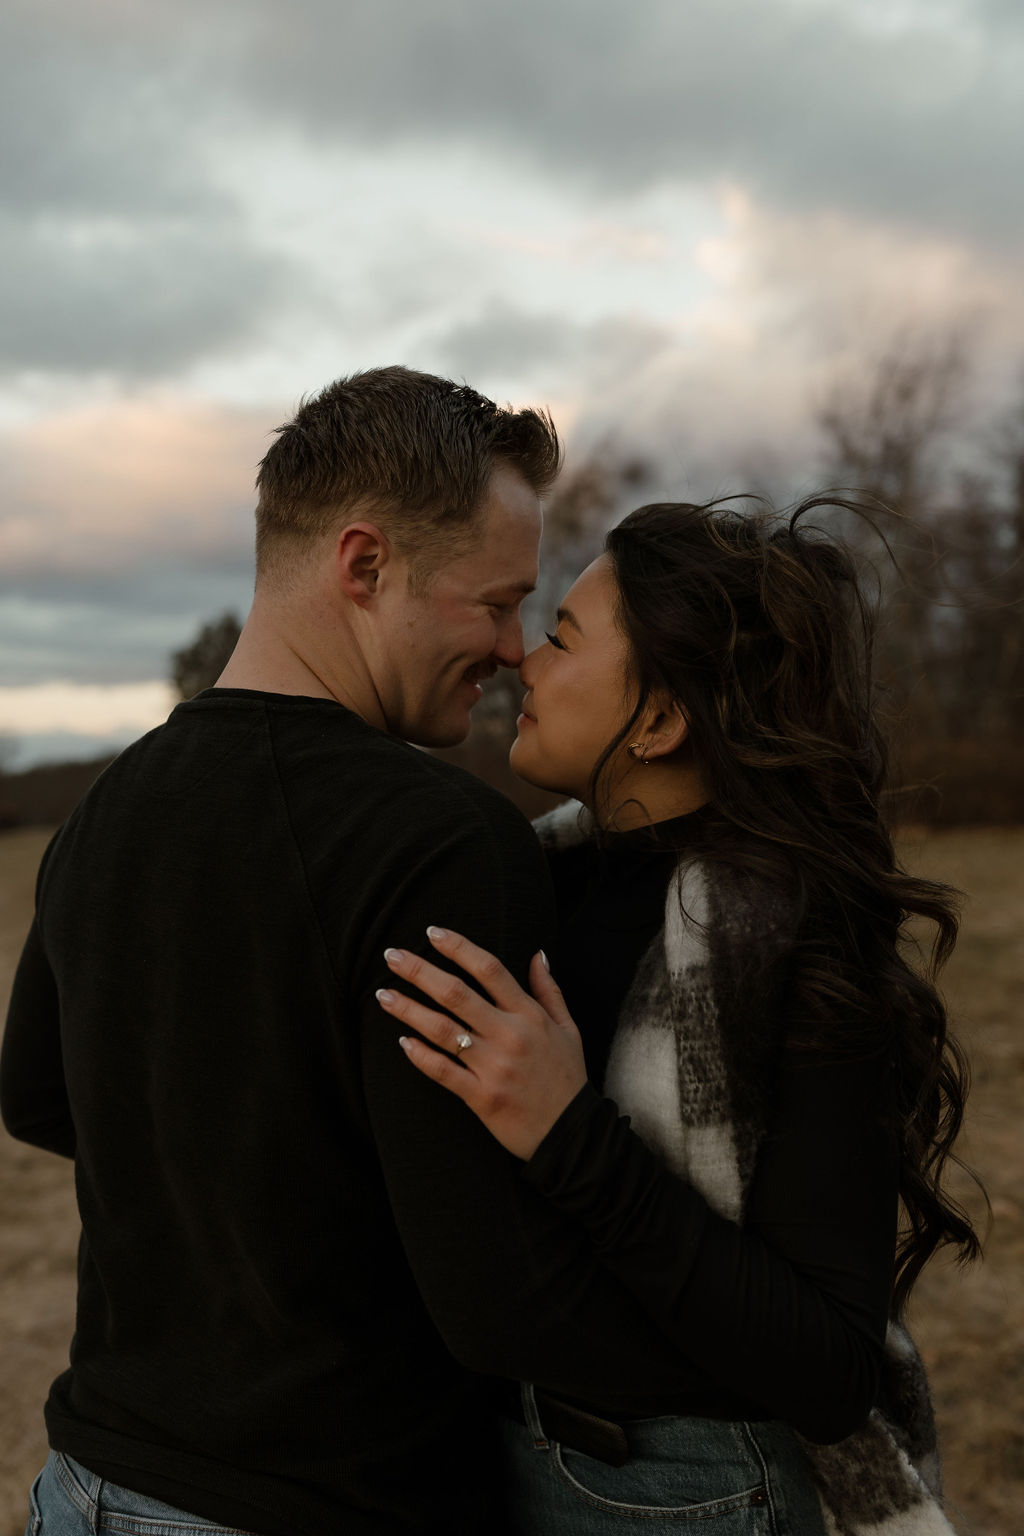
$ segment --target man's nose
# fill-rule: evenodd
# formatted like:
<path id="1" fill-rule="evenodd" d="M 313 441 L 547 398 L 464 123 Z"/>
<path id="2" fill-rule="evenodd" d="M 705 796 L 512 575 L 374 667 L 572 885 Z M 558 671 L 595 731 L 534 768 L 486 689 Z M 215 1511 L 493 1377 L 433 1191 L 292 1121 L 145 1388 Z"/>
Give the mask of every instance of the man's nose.
<path id="1" fill-rule="evenodd" d="M 503 620 L 499 626 L 495 645 L 491 655 L 499 665 L 515 669 L 521 666 L 525 657 L 523 634 L 521 621 L 518 616 Z"/>

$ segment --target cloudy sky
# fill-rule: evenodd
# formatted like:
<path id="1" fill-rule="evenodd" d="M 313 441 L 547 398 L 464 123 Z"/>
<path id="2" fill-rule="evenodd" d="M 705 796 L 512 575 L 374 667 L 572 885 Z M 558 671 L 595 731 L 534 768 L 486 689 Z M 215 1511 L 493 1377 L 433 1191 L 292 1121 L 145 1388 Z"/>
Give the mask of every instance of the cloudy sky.
<path id="1" fill-rule="evenodd" d="M 1023 356 L 1024 9 L 1017 0 L 385 0 L 6 0 L 0 31 L 0 142 L 4 144 L 0 242 L 0 730 L 15 738 L 18 763 L 121 743 L 164 716 L 168 654 L 226 606 L 244 612 L 251 590 L 252 479 L 273 427 L 292 413 L 299 396 L 354 368 L 398 361 L 463 378 L 501 399 L 550 404 L 576 458 L 608 439 L 658 455 L 668 495 L 692 496 L 735 487 L 753 461 L 775 466 L 794 489 L 815 484 L 814 403 L 833 379 L 884 348 L 897 328 L 969 327 L 986 407 L 1018 377 Z"/>

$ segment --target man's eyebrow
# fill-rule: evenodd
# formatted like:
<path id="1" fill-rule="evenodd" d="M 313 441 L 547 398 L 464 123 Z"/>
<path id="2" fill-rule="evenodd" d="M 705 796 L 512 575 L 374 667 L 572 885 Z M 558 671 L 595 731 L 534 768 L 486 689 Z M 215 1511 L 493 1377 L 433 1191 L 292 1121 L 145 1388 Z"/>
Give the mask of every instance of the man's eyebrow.
<path id="1" fill-rule="evenodd" d="M 563 606 L 558 608 L 556 613 L 556 617 L 559 622 L 565 622 L 575 629 L 578 634 L 583 635 L 582 629 L 577 619 L 570 609 Z"/>
<path id="2" fill-rule="evenodd" d="M 483 597 L 495 597 L 509 595 L 515 595 L 521 597 L 525 597 L 535 591 L 535 584 L 523 582 L 495 586 L 485 589 Z"/>

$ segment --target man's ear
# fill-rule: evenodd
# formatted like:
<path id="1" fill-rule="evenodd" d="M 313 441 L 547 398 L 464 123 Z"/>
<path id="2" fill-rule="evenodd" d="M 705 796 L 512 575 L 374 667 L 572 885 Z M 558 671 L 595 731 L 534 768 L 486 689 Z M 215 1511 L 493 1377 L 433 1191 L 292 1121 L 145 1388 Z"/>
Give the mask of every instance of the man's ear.
<path id="1" fill-rule="evenodd" d="M 648 759 L 668 757 L 679 749 L 687 740 L 689 732 L 689 721 L 686 712 L 678 702 L 667 694 L 658 696 L 651 702 L 653 706 L 642 734 L 645 745 L 644 756 Z"/>
<path id="2" fill-rule="evenodd" d="M 346 596 L 360 607 L 365 607 L 377 594 L 385 567 L 394 555 L 388 540 L 378 527 L 370 523 L 355 523 L 347 526 L 339 535 L 336 548 L 336 569 L 339 586 Z"/>

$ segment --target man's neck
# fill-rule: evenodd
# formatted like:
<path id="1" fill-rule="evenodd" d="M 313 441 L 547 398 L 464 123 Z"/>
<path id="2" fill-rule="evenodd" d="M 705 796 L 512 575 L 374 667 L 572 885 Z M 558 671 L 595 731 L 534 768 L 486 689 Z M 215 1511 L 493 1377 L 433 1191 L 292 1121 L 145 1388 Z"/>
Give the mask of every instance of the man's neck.
<path id="1" fill-rule="evenodd" d="M 251 647 L 236 649 L 214 686 L 218 688 L 233 688 L 296 696 L 323 698 L 338 698 L 337 694 L 329 688 L 317 674 L 294 654 L 286 651 L 280 654 L 253 654 Z"/>
<path id="2" fill-rule="evenodd" d="M 369 715 L 342 668 L 328 666 L 326 656 L 304 646 L 301 635 L 269 605 L 258 596 L 230 659 L 217 680 L 215 687 L 242 689 L 301 697 L 334 699 L 367 720 Z"/>

